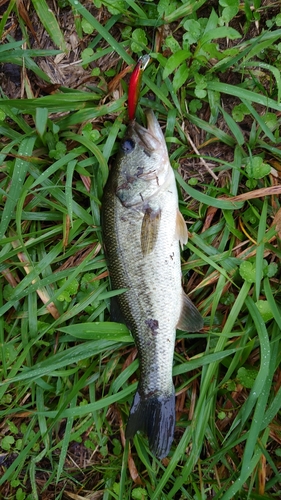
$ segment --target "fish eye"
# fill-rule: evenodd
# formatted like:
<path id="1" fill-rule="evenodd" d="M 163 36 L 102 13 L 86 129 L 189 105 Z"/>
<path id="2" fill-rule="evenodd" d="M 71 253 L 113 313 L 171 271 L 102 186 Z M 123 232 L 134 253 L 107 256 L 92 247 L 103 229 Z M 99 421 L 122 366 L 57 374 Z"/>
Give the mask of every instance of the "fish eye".
<path id="1" fill-rule="evenodd" d="M 130 153 L 134 150 L 135 146 L 135 142 L 131 139 L 125 139 L 121 144 L 121 148 L 126 154 Z"/>

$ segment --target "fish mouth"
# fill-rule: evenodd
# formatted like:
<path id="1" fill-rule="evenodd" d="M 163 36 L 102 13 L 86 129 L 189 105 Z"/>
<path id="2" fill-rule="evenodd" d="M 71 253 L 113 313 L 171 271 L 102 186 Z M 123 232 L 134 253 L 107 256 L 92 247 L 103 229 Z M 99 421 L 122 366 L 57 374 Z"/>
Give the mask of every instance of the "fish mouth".
<path id="1" fill-rule="evenodd" d="M 152 135 L 159 140 L 159 142 L 163 141 L 164 139 L 163 133 L 158 121 L 154 113 L 151 109 L 147 109 L 145 115 L 146 113 L 147 125 L 147 129 L 150 133 Z"/>
<path id="2" fill-rule="evenodd" d="M 145 113 L 147 122 L 147 128 L 146 128 L 134 121 L 132 125 L 132 128 L 147 151 L 153 151 L 165 147 L 166 149 L 166 145 L 162 130 L 157 119 L 154 114 L 154 113 L 151 109 L 147 109 Z"/>

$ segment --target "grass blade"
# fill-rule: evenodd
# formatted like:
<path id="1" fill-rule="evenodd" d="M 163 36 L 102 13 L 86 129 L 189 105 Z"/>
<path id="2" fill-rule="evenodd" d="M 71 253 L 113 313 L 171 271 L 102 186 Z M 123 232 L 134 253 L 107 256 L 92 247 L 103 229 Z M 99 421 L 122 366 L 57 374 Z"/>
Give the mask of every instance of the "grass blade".
<path id="1" fill-rule="evenodd" d="M 223 83 L 210 81 L 206 84 L 208 89 L 235 96 L 239 98 L 242 102 L 244 100 L 250 102 L 254 102 L 261 105 L 265 106 L 267 108 L 272 108 L 278 111 L 281 111 L 281 104 L 272 99 L 255 92 L 246 89 L 241 87 Z"/>
<path id="2" fill-rule="evenodd" d="M 187 194 L 201 203 L 218 208 L 226 210 L 235 210 L 243 207 L 243 202 L 232 202 L 231 199 L 227 200 L 217 199 L 213 197 L 207 195 L 193 188 L 185 182 L 179 174 L 175 171 L 176 180 L 186 192 Z"/>
<path id="3" fill-rule="evenodd" d="M 18 153 L 19 157 L 16 159 L 15 163 L 12 177 L 11 184 L 7 198 L 2 214 L 0 228 L 0 239 L 3 238 L 10 223 L 13 215 L 14 210 L 16 206 L 21 193 L 21 190 L 24 184 L 25 178 L 29 165 L 29 161 L 22 158 L 27 157 L 31 157 L 33 149 L 35 142 L 35 136 L 23 139 L 19 147 Z"/>
<path id="4" fill-rule="evenodd" d="M 41 22 L 53 41 L 62 51 L 66 52 L 67 50 L 63 34 L 61 30 L 54 14 L 47 4 L 45 0 L 32 0 L 33 5 Z"/>

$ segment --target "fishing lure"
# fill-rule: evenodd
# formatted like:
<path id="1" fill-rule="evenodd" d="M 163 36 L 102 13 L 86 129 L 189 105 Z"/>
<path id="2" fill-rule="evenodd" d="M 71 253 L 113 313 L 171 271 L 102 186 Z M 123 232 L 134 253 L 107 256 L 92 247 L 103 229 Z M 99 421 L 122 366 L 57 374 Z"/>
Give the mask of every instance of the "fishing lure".
<path id="1" fill-rule="evenodd" d="M 141 81 L 143 72 L 148 65 L 151 57 L 147 54 L 140 57 L 132 73 L 129 85 L 128 94 L 128 115 L 130 121 L 134 119 L 137 105 L 139 97 Z"/>

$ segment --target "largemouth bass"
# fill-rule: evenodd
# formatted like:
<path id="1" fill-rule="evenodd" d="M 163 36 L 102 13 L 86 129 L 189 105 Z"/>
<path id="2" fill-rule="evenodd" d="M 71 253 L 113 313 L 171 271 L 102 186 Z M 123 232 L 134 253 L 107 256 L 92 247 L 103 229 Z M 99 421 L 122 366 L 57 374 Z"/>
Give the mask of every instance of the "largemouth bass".
<path id="1" fill-rule="evenodd" d="M 199 331 L 203 325 L 203 320 L 197 309 L 183 291 L 181 281 L 180 244 L 186 244 L 188 235 L 185 222 L 178 208 L 178 197 L 174 174 L 169 159 L 165 140 L 159 124 L 153 112 L 150 110 L 146 112 L 147 129 L 133 121 L 129 124 L 114 166 L 111 170 L 105 189 L 102 206 L 102 229 L 112 289 L 127 289 L 117 299 L 124 321 L 133 334 L 138 349 L 140 365 L 140 380 L 131 410 L 126 430 L 126 437 L 131 439 L 139 429 L 147 434 L 151 451 L 160 459 L 168 455 L 174 437 L 175 417 L 175 396 L 172 378 L 173 359 L 176 328 L 188 331 Z"/>

